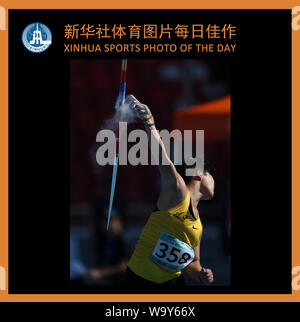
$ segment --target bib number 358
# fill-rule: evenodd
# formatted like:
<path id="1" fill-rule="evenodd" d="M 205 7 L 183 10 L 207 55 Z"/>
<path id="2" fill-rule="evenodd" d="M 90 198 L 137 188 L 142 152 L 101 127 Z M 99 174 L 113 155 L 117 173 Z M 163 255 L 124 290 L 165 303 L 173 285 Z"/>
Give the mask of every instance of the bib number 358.
<path id="1" fill-rule="evenodd" d="M 158 241 L 152 254 L 151 259 L 155 262 L 169 269 L 174 270 L 181 270 L 185 268 L 194 258 L 194 250 L 190 246 L 171 235 L 163 232 L 160 237 Z"/>

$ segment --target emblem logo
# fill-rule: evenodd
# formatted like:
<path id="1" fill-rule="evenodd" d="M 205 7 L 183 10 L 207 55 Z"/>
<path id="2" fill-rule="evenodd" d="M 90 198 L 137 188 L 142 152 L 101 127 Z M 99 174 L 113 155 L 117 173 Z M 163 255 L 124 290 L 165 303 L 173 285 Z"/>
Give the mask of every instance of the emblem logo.
<path id="1" fill-rule="evenodd" d="M 25 48 L 32 52 L 36 53 L 40 53 L 48 49 L 52 42 L 52 34 L 49 28 L 45 25 L 41 23 L 32 23 L 25 28 L 23 32 L 22 37 L 23 44 Z"/>

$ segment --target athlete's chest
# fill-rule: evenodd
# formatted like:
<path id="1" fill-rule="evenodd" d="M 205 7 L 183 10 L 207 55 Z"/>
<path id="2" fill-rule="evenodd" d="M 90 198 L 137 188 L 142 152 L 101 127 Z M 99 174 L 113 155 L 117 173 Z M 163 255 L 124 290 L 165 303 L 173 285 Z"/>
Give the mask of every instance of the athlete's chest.
<path id="1" fill-rule="evenodd" d="M 201 221 L 199 217 L 195 220 L 192 215 L 188 212 L 179 212 L 172 214 L 169 218 L 173 225 L 176 225 L 181 232 L 187 236 L 193 246 L 197 245 L 201 237 L 203 228 L 202 225 Z"/>

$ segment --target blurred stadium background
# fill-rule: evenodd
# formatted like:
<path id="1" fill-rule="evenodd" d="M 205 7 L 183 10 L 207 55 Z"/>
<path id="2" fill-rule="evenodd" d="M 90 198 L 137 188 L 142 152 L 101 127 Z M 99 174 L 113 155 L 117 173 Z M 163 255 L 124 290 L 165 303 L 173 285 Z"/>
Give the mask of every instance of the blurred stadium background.
<path id="1" fill-rule="evenodd" d="M 105 227 L 112 172 L 112 166 L 101 167 L 96 163 L 95 154 L 99 145 L 96 141 L 96 135 L 105 121 L 114 114 L 114 106 L 119 87 L 121 66 L 121 60 L 72 60 L 71 65 L 70 85 L 71 105 L 71 120 L 70 129 L 71 133 L 70 214 L 70 276 L 74 283 L 96 286 L 107 285 L 124 285 L 124 269 L 146 220 L 154 208 L 159 193 L 160 181 L 158 169 L 154 166 L 119 166 L 111 228 L 107 234 Z M 215 285 L 230 285 L 230 231 L 231 227 L 230 212 L 230 62 L 226 60 L 202 60 L 128 60 L 127 93 L 131 93 L 150 107 L 155 118 L 158 130 L 187 129 L 205 129 L 205 153 L 214 164 L 217 170 L 215 178 L 216 184 L 215 198 L 210 201 L 200 202 L 200 216 L 204 227 L 201 245 L 201 259 L 202 265 L 213 269 L 215 277 Z M 128 126 L 128 130 L 144 127 L 138 122 Z M 198 284 L 186 277 L 189 285 Z"/>

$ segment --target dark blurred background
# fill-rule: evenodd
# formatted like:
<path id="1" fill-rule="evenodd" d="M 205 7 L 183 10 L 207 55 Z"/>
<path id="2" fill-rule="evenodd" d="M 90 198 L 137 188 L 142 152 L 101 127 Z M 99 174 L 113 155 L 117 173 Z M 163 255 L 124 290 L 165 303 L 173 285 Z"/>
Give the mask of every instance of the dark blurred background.
<path id="1" fill-rule="evenodd" d="M 100 167 L 96 162 L 96 151 L 100 144 L 96 142 L 96 135 L 107 119 L 112 118 L 120 84 L 121 60 L 71 60 L 71 69 L 70 91 L 71 99 L 71 156 L 70 203 L 71 215 L 70 244 L 71 248 L 70 269 L 71 278 L 73 283 L 88 285 L 124 285 L 124 269 L 146 220 L 155 207 L 160 187 L 160 179 L 157 166 L 119 166 L 110 232 L 106 232 L 105 228 L 112 173 L 112 166 Z M 215 285 L 230 285 L 230 230 L 231 226 L 230 213 L 230 62 L 226 60 L 197 60 L 129 60 L 127 74 L 127 93 L 133 94 L 142 102 L 149 106 L 154 116 L 158 130 L 187 129 L 205 130 L 205 153 L 216 167 L 215 179 L 216 183 L 215 197 L 210 201 L 200 202 L 199 210 L 203 228 L 203 235 L 201 243 L 201 265 L 213 269 L 215 277 Z M 141 123 L 137 122 L 128 126 L 128 130 L 143 127 Z M 189 285 L 201 285 L 187 278 Z"/>

